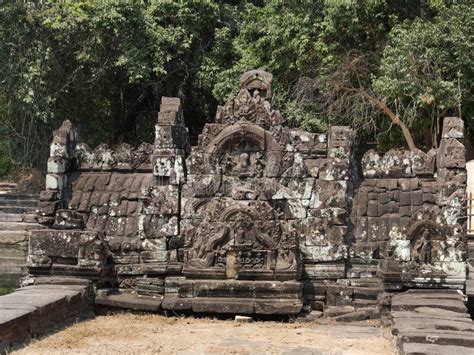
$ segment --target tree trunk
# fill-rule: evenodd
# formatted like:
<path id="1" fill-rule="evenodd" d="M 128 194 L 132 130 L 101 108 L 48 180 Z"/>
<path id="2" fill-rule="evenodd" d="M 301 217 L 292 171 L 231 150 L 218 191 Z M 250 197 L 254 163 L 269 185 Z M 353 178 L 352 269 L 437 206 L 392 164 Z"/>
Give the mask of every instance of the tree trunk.
<path id="1" fill-rule="evenodd" d="M 416 150 L 417 148 L 412 137 L 411 133 L 408 128 L 398 115 L 393 112 L 385 103 L 376 98 L 371 97 L 371 99 L 379 109 L 387 115 L 391 120 L 395 124 L 399 126 L 402 131 L 404 137 L 408 146 L 410 151 Z"/>

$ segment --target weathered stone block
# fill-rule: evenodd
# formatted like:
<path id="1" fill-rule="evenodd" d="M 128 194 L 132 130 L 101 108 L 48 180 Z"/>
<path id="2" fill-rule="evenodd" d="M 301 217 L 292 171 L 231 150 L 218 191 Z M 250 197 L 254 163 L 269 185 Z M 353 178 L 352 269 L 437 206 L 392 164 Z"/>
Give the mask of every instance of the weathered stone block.
<path id="1" fill-rule="evenodd" d="M 377 202 L 372 200 L 368 202 L 367 211 L 367 216 L 371 217 L 375 217 L 379 216 L 379 206 Z"/>
<path id="2" fill-rule="evenodd" d="M 411 202 L 413 206 L 418 206 L 423 204 L 423 197 L 422 190 L 411 191 L 411 197 L 412 201 Z"/>
<path id="3" fill-rule="evenodd" d="M 50 157 L 48 160 L 47 165 L 47 169 L 48 173 L 55 174 L 61 174 L 65 173 L 66 169 L 66 160 L 63 158 L 54 157 Z"/>
<path id="4" fill-rule="evenodd" d="M 188 135 L 187 130 L 184 126 L 168 125 L 167 126 L 159 124 L 155 126 L 155 140 L 154 145 L 156 149 L 167 148 L 183 148 L 187 146 L 188 142 Z"/>
<path id="5" fill-rule="evenodd" d="M 185 164 L 183 156 L 153 156 L 153 174 L 158 177 L 165 177 L 170 179 L 170 183 L 177 184 L 185 181 Z"/>
<path id="6" fill-rule="evenodd" d="M 440 145 L 438 149 L 437 162 L 437 168 L 465 168 L 465 158 L 466 150 L 463 144 L 454 138 L 446 138 L 442 139 Z"/>
<path id="7" fill-rule="evenodd" d="M 27 265 L 31 272 L 38 268 L 47 268 L 52 267 L 54 263 L 59 266 L 63 264 L 70 266 L 70 273 L 78 272 L 82 269 L 88 272 L 99 273 L 104 264 L 106 257 L 106 247 L 99 233 L 94 231 L 68 231 L 46 230 L 35 230 L 31 232 L 29 240 Z"/>
<path id="8" fill-rule="evenodd" d="M 461 118 L 453 117 L 445 117 L 443 121 L 442 136 L 442 138 L 453 138 L 462 140 L 464 137 L 464 122 Z"/>
<path id="9" fill-rule="evenodd" d="M 343 278 L 345 275 L 345 262 L 334 262 L 336 263 L 328 262 L 330 263 L 306 264 L 304 266 L 304 275 L 308 277 L 311 280 L 315 280 L 334 279 Z"/>
<path id="10" fill-rule="evenodd" d="M 61 191 L 66 184 L 67 178 L 65 175 L 55 174 L 47 174 L 46 177 L 46 189 L 51 190 Z"/>

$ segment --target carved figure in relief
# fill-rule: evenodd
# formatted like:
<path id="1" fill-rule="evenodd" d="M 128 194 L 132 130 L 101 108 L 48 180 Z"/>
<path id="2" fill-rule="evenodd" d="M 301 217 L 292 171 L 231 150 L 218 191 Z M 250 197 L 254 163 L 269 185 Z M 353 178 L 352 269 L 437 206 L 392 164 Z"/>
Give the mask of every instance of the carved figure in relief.
<path id="1" fill-rule="evenodd" d="M 245 230 L 243 224 L 239 224 L 236 231 L 235 236 L 235 240 L 237 244 L 244 244 L 246 243 L 246 239 Z"/>
<path id="2" fill-rule="evenodd" d="M 432 251 L 433 246 L 430 233 L 428 229 L 425 229 L 422 235 L 416 242 L 413 248 L 413 255 L 414 261 L 425 264 L 431 264 L 433 260 Z"/>
<path id="3" fill-rule="evenodd" d="M 408 238 L 411 242 L 411 260 L 421 265 L 432 265 L 438 261 L 444 246 L 443 240 L 444 240 L 442 227 L 435 223 L 429 220 L 423 220 L 414 224 L 408 231 Z"/>

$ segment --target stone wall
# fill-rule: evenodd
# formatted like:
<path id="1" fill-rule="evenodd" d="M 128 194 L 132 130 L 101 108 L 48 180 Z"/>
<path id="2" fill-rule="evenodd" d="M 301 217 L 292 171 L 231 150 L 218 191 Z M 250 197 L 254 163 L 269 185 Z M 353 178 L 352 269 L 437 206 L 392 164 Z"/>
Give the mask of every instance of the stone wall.
<path id="1" fill-rule="evenodd" d="M 78 142 L 74 128 L 68 121 L 55 133 L 48 168 L 47 188 L 42 194 L 38 220 L 50 229 L 31 232 L 28 262 L 30 275 L 74 275 L 94 280 L 101 291 L 99 297 L 102 305 L 113 299 L 114 306 L 121 303 L 118 293 L 127 293 L 127 305 L 150 302 L 149 307 L 200 312 L 280 314 L 296 314 L 306 305 L 319 310 L 329 306 L 350 305 L 361 307 L 373 306 L 383 301 L 382 293 L 410 287 L 464 287 L 465 275 L 464 205 L 465 171 L 462 121 L 454 117 L 445 120 L 439 149 L 424 153 L 420 151 L 390 151 L 382 156 L 373 151 L 366 152 L 361 162 L 363 176 L 359 177 L 353 157 L 353 135 L 349 127 L 331 127 L 325 135 L 286 127 L 282 116 L 273 104 L 272 74 L 257 70 L 243 74 L 239 93 L 218 109 L 213 123 L 206 124 L 196 146 L 190 147 L 180 102 L 178 98 L 163 98 L 156 126 L 154 144 L 143 144 L 137 148 L 124 144 L 112 149 L 103 144 L 93 149 Z"/>
<path id="2" fill-rule="evenodd" d="M 465 150 L 462 142 L 464 129 L 462 120 L 457 118 L 445 118 L 441 141 L 438 150 L 433 149 L 426 153 L 415 151 L 392 150 L 381 156 L 373 151 L 367 152 L 362 159 L 362 166 L 364 178 L 356 190 L 352 220 L 355 227 L 352 257 L 352 264 L 370 262 L 374 267 L 372 273 L 374 277 L 378 273 L 386 289 L 398 289 L 409 287 L 451 287 L 463 289 L 466 277 L 465 196 L 466 181 L 465 158 Z"/>

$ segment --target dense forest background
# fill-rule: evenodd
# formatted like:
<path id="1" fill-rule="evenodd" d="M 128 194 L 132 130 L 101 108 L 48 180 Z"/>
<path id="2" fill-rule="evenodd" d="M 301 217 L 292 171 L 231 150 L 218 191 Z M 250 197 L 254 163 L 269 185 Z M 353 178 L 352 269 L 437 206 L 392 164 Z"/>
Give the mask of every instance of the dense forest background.
<path id="1" fill-rule="evenodd" d="M 5 1 L 0 1 L 0 175 L 15 167 L 45 167 L 52 131 L 65 119 L 70 119 L 79 127 L 82 137 L 88 144 L 152 141 L 161 96 L 179 96 L 184 104 L 186 123 L 193 137 L 199 133 L 204 123 L 212 120 L 217 106 L 238 90 L 238 77 L 246 70 L 260 68 L 273 72 L 278 105 L 291 126 L 300 126 L 311 131 L 324 131 L 332 124 L 350 125 L 356 130 L 359 142 L 384 150 L 395 147 L 428 149 L 436 146 L 442 117 L 449 115 L 462 116 L 469 131 L 473 130 L 474 40 L 474 9 L 471 1 L 425 0 L 381 0 L 247 1 L 243 0 L 173 1 L 148 0 L 138 1 Z"/>

